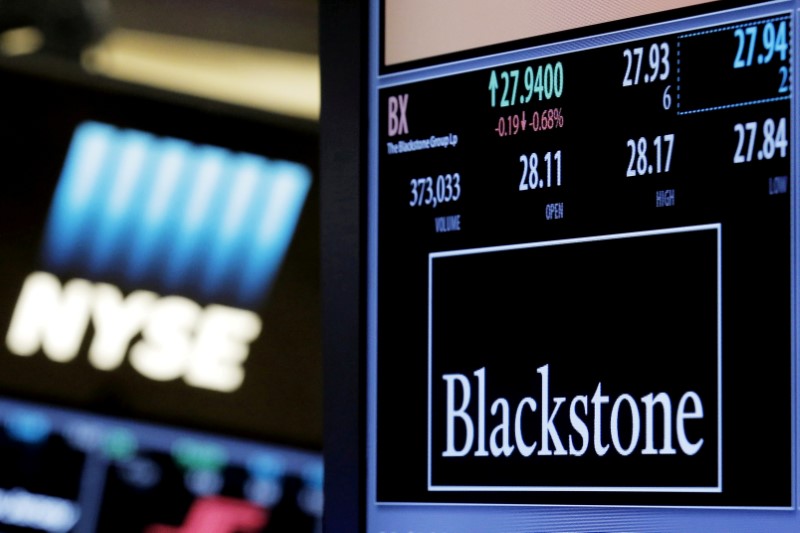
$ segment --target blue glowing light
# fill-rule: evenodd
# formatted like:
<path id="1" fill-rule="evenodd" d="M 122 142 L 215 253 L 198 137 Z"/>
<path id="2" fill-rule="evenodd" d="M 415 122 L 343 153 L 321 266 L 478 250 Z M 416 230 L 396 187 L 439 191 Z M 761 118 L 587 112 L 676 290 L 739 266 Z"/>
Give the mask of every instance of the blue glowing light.
<path id="1" fill-rule="evenodd" d="M 77 127 L 51 206 L 43 247 L 44 266 L 56 274 L 85 276 L 94 279 L 120 282 L 130 287 L 149 287 L 161 293 L 183 293 L 196 299 L 253 308 L 263 300 L 273 282 L 294 232 L 312 180 L 308 169 L 302 165 L 169 138 L 162 138 L 140 131 L 122 129 L 95 122 L 87 122 Z"/>

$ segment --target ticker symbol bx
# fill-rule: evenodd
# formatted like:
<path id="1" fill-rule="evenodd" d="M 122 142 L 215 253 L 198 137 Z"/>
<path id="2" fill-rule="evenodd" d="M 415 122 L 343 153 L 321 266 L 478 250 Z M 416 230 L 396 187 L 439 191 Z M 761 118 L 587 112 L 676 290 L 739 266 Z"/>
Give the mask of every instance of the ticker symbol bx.
<path id="1" fill-rule="evenodd" d="M 388 99 L 388 135 L 391 137 L 402 134 L 408 134 L 409 132 L 407 117 L 407 110 L 409 94 L 403 94 L 396 96 L 390 96 Z"/>

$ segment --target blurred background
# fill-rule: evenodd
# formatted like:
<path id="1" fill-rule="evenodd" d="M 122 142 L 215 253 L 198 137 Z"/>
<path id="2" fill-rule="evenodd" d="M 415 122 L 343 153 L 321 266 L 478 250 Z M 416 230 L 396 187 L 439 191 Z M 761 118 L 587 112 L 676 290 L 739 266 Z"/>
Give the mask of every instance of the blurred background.
<path id="1" fill-rule="evenodd" d="M 79 48 L 84 50 L 83 64 L 95 72 L 116 78 L 316 121 L 319 111 L 317 0 L 1 0 L 0 17 L 8 31 L 2 38 L 2 51 L 7 55 L 22 55 L 39 52 L 43 46 L 53 53 L 73 56 Z"/>
<path id="2" fill-rule="evenodd" d="M 319 276 L 318 125 L 320 95 L 316 0 L 0 0 L 0 303 L 0 530 L 7 532 L 255 533 L 320 532 L 322 511 L 322 373 Z"/>

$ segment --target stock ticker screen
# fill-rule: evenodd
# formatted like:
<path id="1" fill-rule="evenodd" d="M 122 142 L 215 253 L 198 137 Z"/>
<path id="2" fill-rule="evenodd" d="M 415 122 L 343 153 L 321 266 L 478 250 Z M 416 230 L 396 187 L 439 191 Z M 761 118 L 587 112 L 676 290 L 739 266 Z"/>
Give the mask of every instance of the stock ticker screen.
<path id="1" fill-rule="evenodd" d="M 619 15 L 607 3 L 547 2 L 520 8 L 450 4 L 443 12 L 389 0 L 373 3 L 371 15 L 369 213 L 367 524 L 369 532 L 676 531 L 798 531 L 797 491 L 796 206 L 797 6 L 795 2 L 629 2 Z"/>
<path id="2" fill-rule="evenodd" d="M 321 407 L 316 199 L 316 137 L 312 129 L 281 122 L 273 117 L 247 117 L 241 111 L 87 77 L 81 73 L 56 77 L 38 70 L 4 66 L 0 73 L 6 103 L 0 123 L 0 148 L 4 178 L 0 187 L 0 465 L 0 530 L 11 532 L 250 533 L 319 532 L 322 510 Z"/>

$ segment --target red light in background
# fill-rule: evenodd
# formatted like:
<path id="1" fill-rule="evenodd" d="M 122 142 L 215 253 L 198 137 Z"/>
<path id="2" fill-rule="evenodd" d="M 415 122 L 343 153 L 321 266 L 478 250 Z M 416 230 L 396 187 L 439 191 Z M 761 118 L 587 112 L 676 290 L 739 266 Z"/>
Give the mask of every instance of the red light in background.
<path id="1" fill-rule="evenodd" d="M 183 526 L 153 525 L 146 529 L 144 533 L 254 533 L 266 526 L 269 518 L 268 511 L 248 502 L 232 498 L 215 496 L 196 500 L 188 511 Z"/>

